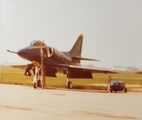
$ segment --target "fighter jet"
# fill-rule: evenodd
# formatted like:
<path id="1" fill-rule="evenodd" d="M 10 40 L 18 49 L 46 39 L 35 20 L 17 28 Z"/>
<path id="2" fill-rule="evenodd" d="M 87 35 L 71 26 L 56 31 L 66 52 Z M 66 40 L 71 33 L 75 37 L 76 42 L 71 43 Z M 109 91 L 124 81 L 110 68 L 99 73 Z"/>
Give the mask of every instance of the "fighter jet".
<path id="1" fill-rule="evenodd" d="M 56 77 L 56 73 L 58 72 L 66 74 L 67 78 L 67 86 L 69 89 L 72 88 L 72 83 L 70 79 L 71 78 L 93 78 L 92 75 L 92 73 L 117 73 L 114 71 L 102 69 L 99 69 L 81 66 L 81 60 L 97 61 L 99 60 L 81 57 L 82 49 L 83 38 L 83 34 L 80 34 L 72 48 L 68 51 L 64 52 L 58 50 L 53 47 L 49 46 L 46 45 L 43 41 L 37 40 L 32 41 L 29 46 L 26 47 L 21 49 L 17 52 L 12 52 L 14 51 L 6 50 L 9 52 L 18 54 L 21 58 L 25 59 L 31 62 L 31 64 L 28 64 L 25 70 L 25 75 L 31 76 L 30 70 L 33 70 L 35 75 L 34 77 L 33 84 L 34 88 L 37 88 L 38 86 L 42 86 L 42 88 L 45 88 L 45 76 Z M 41 79 L 39 80 L 38 81 L 38 76 L 41 75 Z M 12 66 L 15 67 L 24 67 L 23 65 L 21 66 L 17 65 L 19 66 Z"/>

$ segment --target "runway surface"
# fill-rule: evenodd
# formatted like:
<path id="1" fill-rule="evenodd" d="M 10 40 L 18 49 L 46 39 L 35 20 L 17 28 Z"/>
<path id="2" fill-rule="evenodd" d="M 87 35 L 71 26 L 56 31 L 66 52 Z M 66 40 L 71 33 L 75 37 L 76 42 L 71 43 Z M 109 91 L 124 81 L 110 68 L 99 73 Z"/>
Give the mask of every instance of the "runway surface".
<path id="1" fill-rule="evenodd" d="M 32 87 L 26 86 L 14 85 L 10 85 L 0 84 L 0 120 L 48 120 L 46 119 L 55 120 L 142 120 L 142 93 L 132 92 L 125 93 L 121 92 L 117 93 L 110 93 L 91 91 L 92 92 L 79 91 L 75 90 L 59 89 L 33 89 Z"/>

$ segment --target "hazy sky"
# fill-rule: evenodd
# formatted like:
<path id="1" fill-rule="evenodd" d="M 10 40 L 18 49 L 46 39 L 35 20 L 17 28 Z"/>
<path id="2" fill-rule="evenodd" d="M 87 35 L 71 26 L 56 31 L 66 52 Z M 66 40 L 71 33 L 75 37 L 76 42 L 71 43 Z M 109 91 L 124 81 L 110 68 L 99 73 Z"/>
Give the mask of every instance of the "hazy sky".
<path id="1" fill-rule="evenodd" d="M 1 9 L 0 13 L 1 21 L 0 28 L 1 34 L 0 39 L 0 58 L 1 62 L 21 63 L 26 64 L 30 62 L 24 60 L 17 55 L 8 53 L 5 51 L 8 49 L 15 51 L 17 51 L 21 48 L 29 45 L 32 40 L 40 39 L 45 41 L 46 45 L 50 45 L 61 51 L 66 51 L 70 50 L 72 46 L 80 34 L 84 34 L 83 48 L 82 53 L 82 57 L 86 57 L 93 58 L 101 60 L 101 62 L 83 62 L 83 64 L 93 64 L 94 66 L 101 67 L 125 66 L 134 66 L 140 68 L 142 67 L 142 0 L 0 0 L 1 1 L 0 5 Z"/>

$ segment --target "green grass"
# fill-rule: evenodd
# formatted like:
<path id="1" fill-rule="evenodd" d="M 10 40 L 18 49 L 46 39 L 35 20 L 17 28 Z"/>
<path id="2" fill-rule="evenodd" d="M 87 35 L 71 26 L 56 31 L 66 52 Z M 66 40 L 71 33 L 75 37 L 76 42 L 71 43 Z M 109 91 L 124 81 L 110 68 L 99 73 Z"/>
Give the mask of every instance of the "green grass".
<path id="1" fill-rule="evenodd" d="M 140 83 L 142 83 L 142 75 L 133 73 L 131 72 L 121 72 L 118 74 L 93 74 L 93 79 L 71 79 L 73 86 L 73 88 L 80 89 L 99 89 L 104 90 L 108 87 L 107 86 L 109 80 L 108 75 L 111 75 L 111 78 L 115 80 L 120 80 L 125 82 L 128 89 L 128 90 L 137 91 L 142 91 L 142 85 L 140 88 Z M 0 83 L 4 84 L 8 84 L 25 85 L 32 86 L 33 84 L 33 76 L 29 77 L 24 75 L 24 69 L 13 68 L 8 66 L 1 66 L 0 70 Z M 61 73 L 57 74 L 57 78 L 47 77 L 46 78 L 46 86 L 53 87 L 58 87 L 65 88 L 66 86 L 66 76 L 63 74 L 59 74 Z"/>

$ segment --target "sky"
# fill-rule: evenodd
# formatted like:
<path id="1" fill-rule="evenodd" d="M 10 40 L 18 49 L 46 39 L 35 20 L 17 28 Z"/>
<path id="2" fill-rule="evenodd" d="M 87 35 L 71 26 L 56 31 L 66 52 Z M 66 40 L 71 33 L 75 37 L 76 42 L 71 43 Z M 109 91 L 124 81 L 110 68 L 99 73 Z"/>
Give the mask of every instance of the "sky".
<path id="1" fill-rule="evenodd" d="M 61 51 L 69 51 L 73 45 L 80 34 L 84 34 L 83 42 L 82 57 L 92 58 L 101 60 L 98 62 L 82 62 L 83 65 L 91 64 L 98 67 L 110 68 L 114 66 L 122 66 L 126 67 L 130 66 L 134 66 L 138 68 L 142 68 L 142 4 L 142 0 L 0 0 L 0 18 L 1 22 L 0 27 L 0 62 L 3 63 L 22 64 L 26 64 L 30 62 L 25 60 L 24 60 L 15 54 L 8 53 L 6 50 L 18 51 L 20 49 L 29 45 L 31 41 L 36 40 L 44 40 L 45 43 Z"/>

